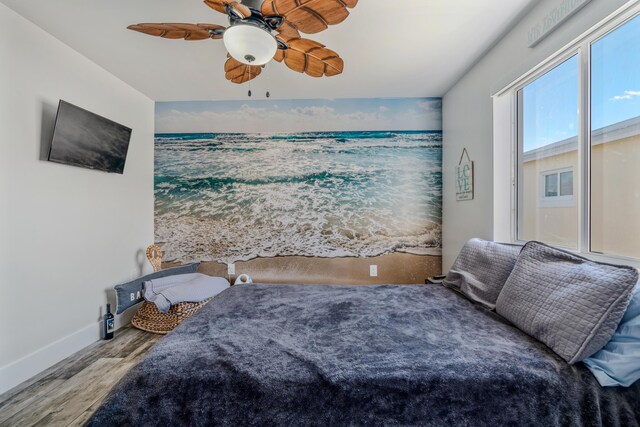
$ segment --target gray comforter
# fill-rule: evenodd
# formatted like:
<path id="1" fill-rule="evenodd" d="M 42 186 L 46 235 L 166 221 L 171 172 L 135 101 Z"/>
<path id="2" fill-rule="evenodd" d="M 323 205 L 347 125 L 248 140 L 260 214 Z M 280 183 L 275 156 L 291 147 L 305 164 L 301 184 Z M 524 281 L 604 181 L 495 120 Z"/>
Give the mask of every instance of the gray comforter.
<path id="1" fill-rule="evenodd" d="M 640 415 L 640 381 L 629 388 L 602 388 L 581 362 L 572 367 L 542 344 L 453 291 L 436 285 L 416 286 L 328 286 L 251 284 L 234 286 L 217 296 L 213 301 L 154 346 L 144 360 L 121 380 L 87 424 L 91 426 L 123 425 L 150 426 L 263 425 L 267 426 L 296 425 L 546 426 L 637 426 Z"/>

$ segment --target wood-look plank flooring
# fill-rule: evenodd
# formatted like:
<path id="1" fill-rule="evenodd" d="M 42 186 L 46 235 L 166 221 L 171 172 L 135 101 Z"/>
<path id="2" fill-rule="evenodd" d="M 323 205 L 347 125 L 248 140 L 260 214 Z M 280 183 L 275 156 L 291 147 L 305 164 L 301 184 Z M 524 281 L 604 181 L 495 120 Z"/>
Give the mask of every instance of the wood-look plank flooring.
<path id="1" fill-rule="evenodd" d="M 0 426 L 82 426 L 98 407 L 111 389 L 124 374 L 129 371 L 161 336 L 141 331 L 130 326 L 118 330 L 113 340 L 97 342 L 64 360 L 24 383 L 0 396 Z"/>

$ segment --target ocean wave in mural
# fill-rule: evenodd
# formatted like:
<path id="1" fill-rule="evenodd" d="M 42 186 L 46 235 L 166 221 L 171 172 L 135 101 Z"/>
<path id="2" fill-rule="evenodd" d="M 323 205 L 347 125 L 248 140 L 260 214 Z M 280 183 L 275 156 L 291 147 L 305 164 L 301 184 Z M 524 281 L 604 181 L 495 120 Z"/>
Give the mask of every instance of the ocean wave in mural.
<path id="1" fill-rule="evenodd" d="M 181 261 L 217 261 L 226 263 L 260 257 L 296 256 L 321 257 L 352 257 L 375 256 L 395 252 L 435 254 L 441 245 L 441 177 L 442 139 L 440 131 L 349 131 L 340 132 L 258 133 L 183 133 L 157 134 L 155 142 L 155 225 L 156 241 L 162 243 L 166 258 Z"/>

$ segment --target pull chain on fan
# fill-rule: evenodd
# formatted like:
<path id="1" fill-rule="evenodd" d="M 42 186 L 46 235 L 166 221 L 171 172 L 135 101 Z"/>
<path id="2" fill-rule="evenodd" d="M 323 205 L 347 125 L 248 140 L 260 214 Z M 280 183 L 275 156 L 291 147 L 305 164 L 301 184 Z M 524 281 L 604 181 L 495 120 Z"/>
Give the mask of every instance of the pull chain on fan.
<path id="1" fill-rule="evenodd" d="M 271 82 L 271 73 L 268 69 L 266 72 L 267 88 L 266 94 L 266 98 L 270 98 L 270 93 L 269 89 Z"/>
<path id="2" fill-rule="evenodd" d="M 251 91 L 252 85 L 252 78 L 253 80 L 251 73 L 252 69 L 251 65 L 250 65 L 247 68 L 249 75 L 249 84 L 248 97 L 251 97 L 252 95 L 252 89 Z M 246 55 L 245 58 L 247 60 L 249 64 L 253 63 L 254 57 L 250 55 Z"/>

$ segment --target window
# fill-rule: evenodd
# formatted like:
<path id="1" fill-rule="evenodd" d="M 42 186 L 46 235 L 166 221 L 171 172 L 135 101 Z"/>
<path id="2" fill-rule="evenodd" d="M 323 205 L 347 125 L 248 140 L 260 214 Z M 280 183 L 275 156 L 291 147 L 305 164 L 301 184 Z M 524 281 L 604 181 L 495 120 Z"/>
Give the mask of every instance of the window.
<path id="1" fill-rule="evenodd" d="M 567 171 L 559 173 L 560 181 L 560 197 L 570 196 L 574 195 L 573 194 L 573 171 Z"/>
<path id="2" fill-rule="evenodd" d="M 578 168 L 579 161 L 578 150 L 578 113 L 579 77 L 578 56 L 575 55 L 523 87 L 518 93 L 519 117 L 519 144 L 518 239 L 523 240 L 538 240 L 556 245 L 574 249 L 578 247 L 578 211 L 573 195 L 573 170 Z"/>
<path id="3" fill-rule="evenodd" d="M 636 17 L 593 43 L 591 47 L 591 125 L 590 162 L 591 170 L 590 227 L 590 250 L 594 252 L 640 258 L 640 17 Z"/>
<path id="4" fill-rule="evenodd" d="M 629 3 L 598 28 L 592 29 L 582 38 L 496 96 L 494 106 L 501 115 L 501 123 L 494 122 L 497 150 L 505 150 L 499 141 L 512 140 L 514 147 L 512 158 L 513 197 L 510 202 L 511 228 L 506 233 L 515 241 L 540 240 L 550 244 L 593 255 L 627 259 L 632 265 L 640 265 L 640 4 Z M 501 129 L 507 126 L 504 113 L 516 123 L 511 134 Z M 495 208 L 503 218 L 505 201 L 502 196 Z M 505 176 L 501 168 L 494 176 Z M 504 227 L 500 226 L 499 236 L 505 234 Z M 504 154 L 493 155 L 504 159 Z M 510 107 L 504 102 L 510 100 Z"/>
<path id="5" fill-rule="evenodd" d="M 545 188 L 544 197 L 549 198 L 557 197 L 559 195 L 558 190 L 558 173 L 553 173 L 544 175 Z"/>
<path id="6" fill-rule="evenodd" d="M 541 182 L 542 188 L 540 192 L 543 195 L 538 207 L 549 207 L 574 206 L 573 172 L 570 168 L 569 170 L 564 170 L 546 171 L 541 174 Z"/>

